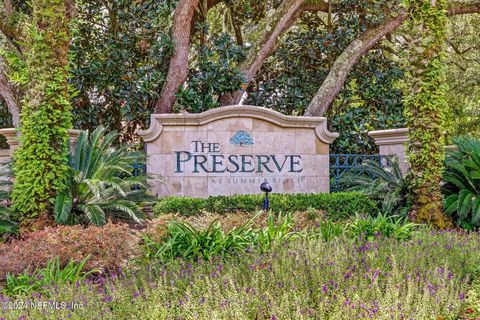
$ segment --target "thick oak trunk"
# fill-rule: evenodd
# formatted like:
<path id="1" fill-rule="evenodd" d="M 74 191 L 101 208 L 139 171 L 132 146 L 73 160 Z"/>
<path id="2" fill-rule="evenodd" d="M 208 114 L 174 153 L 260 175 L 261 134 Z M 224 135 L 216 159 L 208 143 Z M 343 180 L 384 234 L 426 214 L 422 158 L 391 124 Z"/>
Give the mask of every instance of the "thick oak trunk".
<path id="1" fill-rule="evenodd" d="M 328 109 L 331 104 L 338 95 L 343 86 L 348 75 L 352 69 L 362 56 L 367 52 L 382 38 L 393 31 L 403 23 L 407 17 L 406 13 L 402 12 L 395 18 L 388 20 L 378 27 L 368 30 L 352 42 L 335 61 L 329 73 L 319 89 L 309 104 L 305 112 L 305 116 L 322 116 Z"/>
<path id="2" fill-rule="evenodd" d="M 177 5 L 174 15 L 173 20 L 172 34 L 174 46 L 174 53 L 171 58 L 166 81 L 162 89 L 159 99 L 156 104 L 155 109 L 156 113 L 171 113 L 176 99 L 176 94 L 180 86 L 186 81 L 188 72 L 188 58 L 190 41 L 191 23 L 195 10 L 198 5 L 199 0 L 180 0 Z"/>
<path id="3" fill-rule="evenodd" d="M 18 127 L 20 124 L 20 111 L 17 98 L 14 90 L 6 75 L 2 72 L 2 68 L 0 64 L 0 96 L 4 101 L 12 117 L 12 123 L 14 127 Z"/>

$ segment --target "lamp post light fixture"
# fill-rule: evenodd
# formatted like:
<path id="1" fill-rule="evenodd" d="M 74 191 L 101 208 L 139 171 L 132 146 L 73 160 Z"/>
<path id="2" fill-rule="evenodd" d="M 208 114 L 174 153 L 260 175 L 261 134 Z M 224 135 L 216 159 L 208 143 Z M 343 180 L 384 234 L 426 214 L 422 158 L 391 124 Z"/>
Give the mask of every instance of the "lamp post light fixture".
<path id="1" fill-rule="evenodd" d="M 268 195 L 271 191 L 272 193 L 272 188 L 268 182 L 263 182 L 260 186 L 260 190 L 263 192 L 265 192 L 265 196 L 263 209 L 266 211 L 269 210 L 269 200 Z"/>

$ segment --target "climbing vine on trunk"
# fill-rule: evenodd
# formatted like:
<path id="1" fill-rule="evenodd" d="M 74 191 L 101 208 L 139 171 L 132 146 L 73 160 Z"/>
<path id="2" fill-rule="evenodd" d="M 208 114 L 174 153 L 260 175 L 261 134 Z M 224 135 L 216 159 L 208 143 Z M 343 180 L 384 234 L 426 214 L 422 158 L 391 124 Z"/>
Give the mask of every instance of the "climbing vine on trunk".
<path id="1" fill-rule="evenodd" d="M 68 169 L 67 163 L 68 147 L 68 134 L 67 129 L 71 128 L 71 109 L 70 105 L 67 79 L 68 51 L 70 40 L 70 27 L 73 5 L 67 0 L 32 0 L 32 23 L 24 26 L 25 61 L 28 72 L 28 83 L 21 114 L 21 145 L 16 154 L 16 178 L 13 191 L 13 208 L 17 220 L 34 217 L 46 211 L 60 188 Z"/>
<path id="2" fill-rule="evenodd" d="M 407 125 L 410 129 L 409 160 L 411 168 L 411 185 L 413 205 L 411 218 L 418 222 L 426 222 L 445 229 L 450 223 L 442 211 L 442 197 L 440 189 L 444 157 L 444 113 L 446 109 L 446 102 L 445 98 L 446 86 L 443 63 L 444 57 L 443 47 L 446 39 L 446 0 L 405 0 L 410 15 L 405 28 L 407 30 L 406 41 L 408 48 L 405 52 L 405 67 L 406 71 L 405 94 L 405 114 L 407 121 Z"/>

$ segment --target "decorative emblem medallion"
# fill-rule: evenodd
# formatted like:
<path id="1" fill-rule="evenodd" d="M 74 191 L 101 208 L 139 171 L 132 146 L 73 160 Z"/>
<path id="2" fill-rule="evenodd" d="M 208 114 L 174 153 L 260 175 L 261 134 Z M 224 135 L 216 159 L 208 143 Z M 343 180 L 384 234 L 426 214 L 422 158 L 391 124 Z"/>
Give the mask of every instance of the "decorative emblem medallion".
<path id="1" fill-rule="evenodd" d="M 244 131 L 237 131 L 234 136 L 230 139 L 230 144 L 240 146 L 254 145 L 254 142 L 250 134 Z"/>

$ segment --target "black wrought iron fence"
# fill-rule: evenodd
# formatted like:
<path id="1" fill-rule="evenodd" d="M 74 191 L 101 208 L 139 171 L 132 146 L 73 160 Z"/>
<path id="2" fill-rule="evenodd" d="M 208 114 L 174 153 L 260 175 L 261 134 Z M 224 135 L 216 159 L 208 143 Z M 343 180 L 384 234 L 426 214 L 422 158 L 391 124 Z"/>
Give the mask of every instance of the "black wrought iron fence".
<path id="1" fill-rule="evenodd" d="M 330 188 L 331 192 L 335 192 L 342 191 L 341 189 L 340 180 L 343 175 L 347 173 L 352 173 L 358 175 L 365 174 L 365 168 L 362 164 L 367 162 L 379 164 L 380 166 L 384 166 L 388 164 L 392 156 L 379 155 L 357 154 L 330 154 L 330 169 Z"/>

